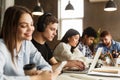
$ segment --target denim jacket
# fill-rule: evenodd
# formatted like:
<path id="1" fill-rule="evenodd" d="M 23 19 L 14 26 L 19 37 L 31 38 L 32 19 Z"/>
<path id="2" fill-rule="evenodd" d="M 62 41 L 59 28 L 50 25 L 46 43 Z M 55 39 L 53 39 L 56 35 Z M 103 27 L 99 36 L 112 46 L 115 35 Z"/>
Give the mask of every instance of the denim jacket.
<path id="1" fill-rule="evenodd" d="M 119 42 L 112 40 L 112 43 L 110 47 L 109 48 L 104 45 L 101 43 L 98 44 L 96 49 L 95 50 L 99 49 L 97 48 L 99 47 L 103 47 L 102 53 L 105 54 L 108 50 L 111 54 L 113 50 L 118 51 L 116 52 L 120 52 L 120 42 Z"/>

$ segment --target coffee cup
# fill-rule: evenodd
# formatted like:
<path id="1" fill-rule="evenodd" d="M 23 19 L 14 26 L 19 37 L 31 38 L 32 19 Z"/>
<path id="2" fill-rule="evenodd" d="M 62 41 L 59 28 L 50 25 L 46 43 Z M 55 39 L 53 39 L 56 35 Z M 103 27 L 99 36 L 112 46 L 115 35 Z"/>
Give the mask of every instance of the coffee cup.
<path id="1" fill-rule="evenodd" d="M 33 62 L 32 64 L 27 64 L 23 66 L 25 67 L 23 67 L 25 75 L 34 75 L 38 73 L 36 73 L 37 71 L 36 66 Z"/>

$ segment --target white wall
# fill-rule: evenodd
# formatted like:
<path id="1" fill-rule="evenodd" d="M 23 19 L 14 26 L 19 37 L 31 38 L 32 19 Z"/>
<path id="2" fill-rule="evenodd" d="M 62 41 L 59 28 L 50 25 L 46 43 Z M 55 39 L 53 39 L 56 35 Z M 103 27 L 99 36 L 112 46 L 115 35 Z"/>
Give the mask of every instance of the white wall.
<path id="1" fill-rule="evenodd" d="M 1 6 L 2 10 L 1 8 L 1 23 L 3 22 L 3 18 L 5 10 L 9 7 L 14 5 L 14 0 L 1 0 L 2 5 Z M 3 24 L 1 24 L 1 25 L 2 25 Z"/>

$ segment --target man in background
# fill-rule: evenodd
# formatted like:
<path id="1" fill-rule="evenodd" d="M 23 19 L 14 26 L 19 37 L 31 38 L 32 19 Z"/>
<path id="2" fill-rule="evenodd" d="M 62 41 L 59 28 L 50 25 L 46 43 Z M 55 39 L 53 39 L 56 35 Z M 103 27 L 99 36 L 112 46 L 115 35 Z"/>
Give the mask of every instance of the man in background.
<path id="1" fill-rule="evenodd" d="M 88 28 L 84 29 L 81 39 L 81 40 L 78 46 L 79 50 L 83 53 L 84 56 L 89 58 L 93 58 L 93 53 L 90 48 L 91 45 L 93 44 L 94 40 L 97 36 L 97 32 L 91 27 L 86 27 Z"/>
<path id="2" fill-rule="evenodd" d="M 104 54 L 108 52 L 113 53 L 114 50 L 117 54 L 118 53 L 120 52 L 120 43 L 116 41 L 113 40 L 111 35 L 110 32 L 106 31 L 102 31 L 100 35 L 100 40 L 102 41 L 98 44 L 96 49 L 100 48 L 98 47 L 103 47 L 103 49 L 102 53 Z"/>

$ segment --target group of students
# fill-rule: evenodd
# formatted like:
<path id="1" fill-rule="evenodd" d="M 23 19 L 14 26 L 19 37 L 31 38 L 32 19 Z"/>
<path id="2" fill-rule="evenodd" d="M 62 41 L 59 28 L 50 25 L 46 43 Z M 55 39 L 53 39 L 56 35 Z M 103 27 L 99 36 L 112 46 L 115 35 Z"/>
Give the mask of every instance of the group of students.
<path id="1" fill-rule="evenodd" d="M 22 6 L 12 6 L 8 8 L 7 9 L 5 12 L 2 26 L 0 36 L 0 78 L 2 80 L 22 80 L 20 79 L 27 80 L 52 80 L 54 79 L 60 74 L 61 70 L 57 69 L 56 69 L 61 63 L 65 63 L 64 67 L 76 67 L 82 70 L 84 69 L 84 65 L 83 62 L 76 60 L 69 60 L 61 62 L 58 62 L 53 56 L 51 51 L 49 47 L 46 43 L 46 41 L 52 41 L 56 34 L 58 22 L 56 18 L 51 14 L 48 13 L 43 15 L 39 17 L 36 28 L 35 29 L 34 25 L 31 12 L 26 8 Z M 36 65 L 37 69 L 34 73 L 38 75 L 25 75 L 23 68 L 25 64 L 32 64 L 34 63 Z"/>
<path id="2" fill-rule="evenodd" d="M 56 68 L 60 65 L 60 64 L 65 63 L 64 67 L 70 67 L 68 68 L 76 67 L 77 69 L 84 70 L 87 62 L 88 58 L 93 58 L 92 52 L 89 47 L 93 42 L 97 35 L 96 31 L 91 27 L 86 28 L 83 32 L 82 37 L 81 36 L 77 30 L 71 29 L 68 30 L 60 41 L 60 43 L 56 46 L 54 51 L 52 52 L 50 48 L 47 43 L 47 41 L 52 41 L 57 34 L 57 30 L 58 22 L 57 18 L 50 13 L 46 13 L 39 17 L 36 25 L 34 28 L 34 23 L 33 21 L 31 12 L 26 8 L 22 6 L 14 6 L 10 7 L 5 11 L 4 18 L 1 30 L 0 37 L 0 79 L 3 80 L 22 80 L 20 79 L 27 80 L 52 80 L 56 78 L 61 72 L 62 71 Z M 114 48 L 120 50 L 120 43 L 113 41 L 111 36 L 109 32 L 105 31 L 103 31 L 100 36 L 103 43 L 100 43 L 98 47 L 104 47 L 104 52 L 108 49 Z M 25 75 L 23 67 L 27 64 L 31 64 L 33 63 L 35 64 L 37 68 L 36 75 Z"/>

